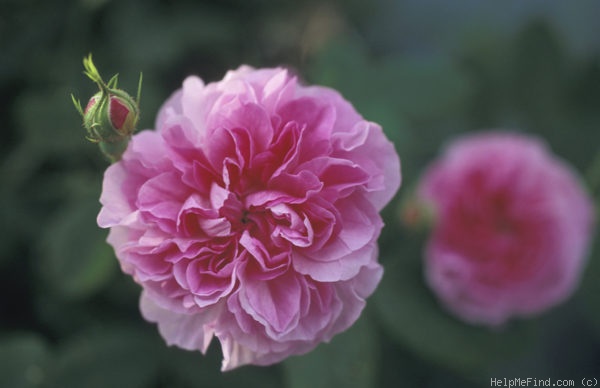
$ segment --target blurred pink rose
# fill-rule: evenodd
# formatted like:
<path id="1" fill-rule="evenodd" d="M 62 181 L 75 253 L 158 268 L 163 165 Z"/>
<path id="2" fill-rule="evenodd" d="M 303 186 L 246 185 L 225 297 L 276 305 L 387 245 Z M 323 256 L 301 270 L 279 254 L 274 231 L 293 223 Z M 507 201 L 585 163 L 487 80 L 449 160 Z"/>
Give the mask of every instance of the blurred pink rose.
<path id="1" fill-rule="evenodd" d="M 336 91 L 322 87 L 304 87 L 284 69 L 255 70 L 244 66 L 228 73 L 222 81 L 205 85 L 201 79 L 190 76 L 162 108 L 156 122 L 157 131 L 143 131 L 134 136 L 121 161 L 109 167 L 105 174 L 98 224 L 110 229 L 108 240 L 115 250 L 123 270 L 143 286 L 140 309 L 147 320 L 157 322 L 161 334 L 170 345 L 205 352 L 214 335 L 221 341 L 224 371 L 246 364 L 273 364 L 293 354 L 305 353 L 353 324 L 382 277 L 376 242 L 383 224 L 378 213 L 395 194 L 400 184 L 400 167 L 397 153 L 378 125 L 364 120 Z"/>
<path id="2" fill-rule="evenodd" d="M 559 303 L 568 297 L 577 286 L 584 264 L 591 236 L 594 210 L 591 202 L 575 172 L 563 162 L 552 155 L 539 140 L 516 134 L 493 132 L 473 135 L 455 141 L 425 174 L 418 189 L 420 199 L 431 205 L 435 215 L 434 229 L 426 250 L 426 277 L 429 284 L 447 308 L 468 322 L 499 326 L 513 316 L 530 316 Z"/>

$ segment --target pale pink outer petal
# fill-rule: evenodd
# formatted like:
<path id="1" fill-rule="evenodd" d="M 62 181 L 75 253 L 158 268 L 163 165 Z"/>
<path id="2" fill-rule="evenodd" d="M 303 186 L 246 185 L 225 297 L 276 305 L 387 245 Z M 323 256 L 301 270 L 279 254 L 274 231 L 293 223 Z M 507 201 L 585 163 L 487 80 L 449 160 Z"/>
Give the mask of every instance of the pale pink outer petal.
<path id="1" fill-rule="evenodd" d="M 199 350 L 203 353 L 205 353 L 214 335 L 214 331 L 212 325 L 219 309 L 208 309 L 200 313 L 188 314 L 172 312 L 174 311 L 161 307 L 150 298 L 146 292 L 142 292 L 140 300 L 140 309 L 143 316 L 148 321 L 158 323 L 159 332 L 166 341 L 168 345 L 175 345 L 187 350 Z"/>
<path id="2" fill-rule="evenodd" d="M 394 196 L 400 187 L 401 181 L 401 169 L 400 160 L 393 144 L 385 136 L 380 126 L 373 123 L 364 123 L 367 127 L 367 136 L 365 143 L 352 150 L 361 165 L 373 163 L 376 169 L 382 172 L 373 176 L 371 181 L 367 187 L 368 192 L 367 197 L 373 204 L 377 210 L 381 210 Z"/>
<path id="3" fill-rule="evenodd" d="M 165 101 L 159 110 L 157 117 L 155 121 L 155 128 L 159 130 L 166 127 L 166 122 L 174 117 L 181 114 L 183 110 L 182 104 L 183 90 L 177 90 Z"/>
<path id="4" fill-rule="evenodd" d="M 232 370 L 240 366 L 251 364 L 256 364 L 257 358 L 256 353 L 236 342 L 230 335 L 219 337 L 223 354 L 223 358 L 221 370 L 223 372 Z"/>
<path id="5" fill-rule="evenodd" d="M 107 228 L 115 226 L 119 224 L 125 215 L 133 212 L 133 209 L 127 198 L 124 195 L 121 188 L 123 183 L 127 178 L 128 174 L 121 164 L 113 164 L 106 170 L 100 202 L 103 206 L 97 218 L 98 225 L 103 228 Z"/>

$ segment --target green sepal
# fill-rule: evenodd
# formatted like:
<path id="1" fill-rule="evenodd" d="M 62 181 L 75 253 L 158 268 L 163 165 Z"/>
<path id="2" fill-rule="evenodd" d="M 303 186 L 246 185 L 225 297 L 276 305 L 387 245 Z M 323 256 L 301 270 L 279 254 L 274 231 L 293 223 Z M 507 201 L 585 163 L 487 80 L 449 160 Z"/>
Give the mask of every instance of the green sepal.
<path id="1" fill-rule="evenodd" d="M 118 78 L 118 74 L 115 74 L 109 81 L 107 84 L 107 86 L 109 89 L 113 89 L 117 88 Z"/>
<path id="2" fill-rule="evenodd" d="M 83 109 L 82 109 L 80 101 L 76 99 L 74 95 L 72 94 L 70 95 L 73 103 L 76 109 L 80 114 L 82 117 L 84 114 Z"/>

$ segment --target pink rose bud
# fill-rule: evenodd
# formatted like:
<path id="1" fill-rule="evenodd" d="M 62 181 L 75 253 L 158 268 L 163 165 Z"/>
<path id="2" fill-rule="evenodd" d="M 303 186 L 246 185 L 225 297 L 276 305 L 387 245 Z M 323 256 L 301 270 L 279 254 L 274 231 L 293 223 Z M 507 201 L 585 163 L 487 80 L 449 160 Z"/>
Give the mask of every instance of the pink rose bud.
<path id="1" fill-rule="evenodd" d="M 107 96 L 103 91 L 99 92 L 90 99 L 84 111 L 83 117 L 84 121 L 84 126 L 96 136 L 99 141 L 108 141 L 130 135 L 135 131 L 139 116 L 139 110 L 137 104 L 133 98 L 124 92 L 119 97 L 113 89 Z M 106 103 L 106 97 L 108 97 L 108 103 Z"/>
<path id="2" fill-rule="evenodd" d="M 73 102 L 83 118 L 83 124 L 88 133 L 88 139 L 93 142 L 100 143 L 100 147 L 104 154 L 113 161 L 118 160 L 126 148 L 131 136 L 135 132 L 139 117 L 139 100 L 141 84 L 141 76 L 137 100 L 121 89 L 117 89 L 117 76 L 113 76 L 107 84 L 103 82 L 90 57 L 84 59 L 85 74 L 99 86 L 100 91 L 90 98 L 85 110 L 81 110 L 81 104 L 73 98 Z"/>
<path id="3" fill-rule="evenodd" d="M 532 316 L 560 303 L 570 296 L 577 286 L 584 267 L 593 229 L 594 209 L 592 202 L 575 171 L 551 153 L 539 140 L 514 133 L 483 133 L 462 138 L 451 144 L 440 158 L 430 166 L 421 180 L 417 193 L 420 200 L 434 207 L 435 213 L 432 233 L 425 252 L 425 269 L 427 282 L 447 309 L 467 322 L 494 326 L 502 324 L 511 318 Z"/>

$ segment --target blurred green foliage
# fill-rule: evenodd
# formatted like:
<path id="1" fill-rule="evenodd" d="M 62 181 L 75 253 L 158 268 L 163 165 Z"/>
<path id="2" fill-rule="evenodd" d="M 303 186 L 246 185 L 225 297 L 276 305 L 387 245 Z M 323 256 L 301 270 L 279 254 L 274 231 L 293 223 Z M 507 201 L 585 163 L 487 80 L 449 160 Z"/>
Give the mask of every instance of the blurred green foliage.
<path id="1" fill-rule="evenodd" d="M 594 1 L 518 1 L 491 2 L 427 0 L 325 1 L 211 0 L 195 1 L 151 0 L 3 0 L 0 4 L 0 274 L 0 387 L 126 387 L 131 388 L 242 387 L 487 387 L 491 377 L 600 378 L 600 247 L 596 242 L 579 290 L 568 302 L 532 320 L 515 322 L 499 331 L 471 327 L 447 315 L 424 284 L 420 259 L 424 235 L 403 229 L 399 217 L 400 198 L 407 196 L 422 170 L 449 138 L 462 132 L 492 128 L 514 129 L 538 135 L 583 174 L 600 148 L 600 4 Z M 82 74 L 81 58 L 91 52 L 104 74 L 120 73 L 121 86 L 134 91 L 140 70 L 144 73 L 141 128 L 151 128 L 159 106 L 192 72 L 211 82 L 242 63 L 258 66 L 288 65 L 308 82 L 328 85 L 341 91 L 367 119 L 381 123 L 402 157 L 404 185 L 398 196 L 384 211 L 386 225 L 380 242 L 385 278 L 357 325 L 305 356 L 298 356 L 271 367 L 247 367 L 221 374 L 219 345 L 213 344 L 206 356 L 165 346 L 154 326 L 143 321 L 137 309 L 139 288 L 119 270 L 114 254 L 104 242 L 107 233 L 95 226 L 103 170 L 107 165 L 94 145 L 86 142 L 78 114 L 71 105 L 70 92 L 85 101 L 95 88 Z"/>

